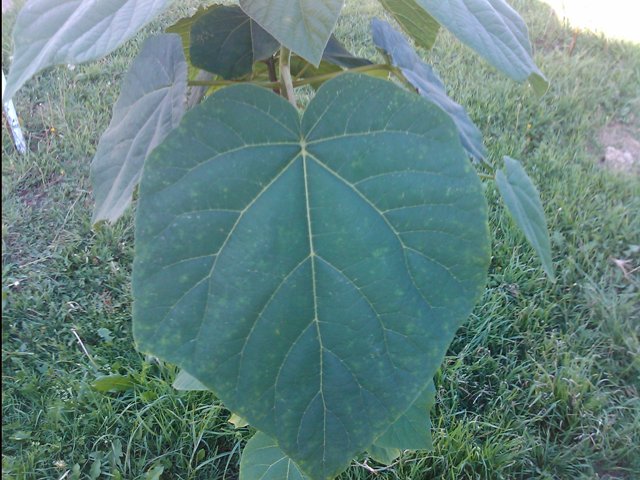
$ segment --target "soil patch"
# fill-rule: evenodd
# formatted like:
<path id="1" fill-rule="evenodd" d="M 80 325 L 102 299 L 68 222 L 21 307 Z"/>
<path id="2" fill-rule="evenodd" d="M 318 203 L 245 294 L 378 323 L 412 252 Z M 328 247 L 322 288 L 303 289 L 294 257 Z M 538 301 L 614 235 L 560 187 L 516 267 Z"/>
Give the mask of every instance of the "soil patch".
<path id="1" fill-rule="evenodd" d="M 606 126 L 599 132 L 598 139 L 602 149 L 600 160 L 604 167 L 613 170 L 629 174 L 640 175 L 640 128 L 613 122 Z"/>

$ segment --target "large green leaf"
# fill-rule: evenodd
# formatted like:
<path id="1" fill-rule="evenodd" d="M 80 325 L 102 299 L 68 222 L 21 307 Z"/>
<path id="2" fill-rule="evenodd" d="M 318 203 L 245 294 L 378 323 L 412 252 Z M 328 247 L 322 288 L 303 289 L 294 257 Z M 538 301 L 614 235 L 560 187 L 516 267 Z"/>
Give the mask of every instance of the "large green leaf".
<path id="1" fill-rule="evenodd" d="M 459 142 L 453 122 L 436 106 L 384 80 L 346 73 L 322 86 L 302 117 L 288 102 L 267 90 L 248 85 L 225 88 L 191 111 L 145 164 L 136 219 L 136 251 L 133 277 L 135 338 L 139 348 L 185 368 L 215 392 L 227 407 L 269 436 L 313 479 L 329 478 L 342 470 L 407 410 L 433 376 L 458 326 L 469 314 L 484 285 L 489 256 L 487 213 L 481 185 Z"/>
<path id="2" fill-rule="evenodd" d="M 8 101 L 19 88 L 37 72 L 47 67 L 58 64 L 74 64 L 96 59 L 109 53 L 126 41 L 168 6 L 171 0 L 29 0 L 20 11 L 13 31 L 14 49 L 14 57 L 8 77 L 3 101 Z"/>
<path id="3" fill-rule="evenodd" d="M 431 49 L 435 42 L 440 26 L 438 22 L 413 0 L 379 0 L 385 9 L 389 12 L 407 34 L 414 40 L 417 45 L 426 49 Z"/>
<path id="4" fill-rule="evenodd" d="M 551 279 L 555 278 L 551 252 L 551 248 L 546 219 L 538 191 L 524 169 L 518 161 L 509 157 L 504 157 L 505 167 L 496 172 L 496 183 L 504 201 L 515 222 L 522 231 L 537 253 L 541 260 L 544 270 Z"/>
<path id="5" fill-rule="evenodd" d="M 302 473 L 294 462 L 282 451 L 274 440 L 262 432 L 257 432 L 247 443 L 243 450 L 240 465 L 240 480 L 309 480 Z"/>
<path id="6" fill-rule="evenodd" d="M 133 63 L 122 84 L 120 96 L 114 106 L 112 120 L 100 140 L 91 167 L 91 176 L 96 203 L 93 218 L 94 223 L 101 220 L 116 221 L 130 204 L 134 189 L 139 180 L 145 158 L 178 124 L 184 112 L 187 87 L 187 68 L 179 36 L 175 34 L 164 34 L 147 40 Z"/>
<path id="7" fill-rule="evenodd" d="M 449 30 L 465 44 L 476 51 L 495 67 L 517 81 L 529 80 L 536 93 L 542 94 L 548 89 L 548 83 L 532 59 L 531 48 L 526 25 L 518 13 L 504 0 L 415 0 L 420 5 L 442 25 Z"/>
<path id="8" fill-rule="evenodd" d="M 337 21 L 345 0 L 240 0 L 240 5 L 246 13 L 282 44 L 316 66 L 320 63 L 324 50 Z"/>
<path id="9" fill-rule="evenodd" d="M 418 92 L 422 96 L 442 108 L 452 119 L 456 124 L 461 142 L 471 157 L 477 160 L 484 158 L 486 153 L 482 138 L 482 134 L 467 114 L 466 110 L 447 95 L 444 85 L 438 76 L 428 64 L 424 63 L 401 33 L 395 30 L 386 22 L 374 18 L 372 22 L 372 30 L 374 43 L 391 57 L 393 64 L 399 68 L 405 78 Z"/>
<path id="10" fill-rule="evenodd" d="M 251 72 L 254 62 L 268 58 L 278 49 L 279 43 L 250 18 L 237 6 L 226 6 L 216 5 L 194 20 L 190 35 L 190 57 L 193 65 L 221 76 L 226 79 L 238 78 Z"/>

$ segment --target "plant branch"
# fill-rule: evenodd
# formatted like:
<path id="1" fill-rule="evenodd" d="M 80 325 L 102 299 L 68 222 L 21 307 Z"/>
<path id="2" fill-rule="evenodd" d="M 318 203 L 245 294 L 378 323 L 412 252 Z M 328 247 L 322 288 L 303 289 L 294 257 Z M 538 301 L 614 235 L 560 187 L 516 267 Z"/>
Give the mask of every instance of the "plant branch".
<path id="1" fill-rule="evenodd" d="M 291 51 L 284 46 L 281 46 L 280 53 L 280 60 L 279 62 L 280 74 L 281 94 L 286 98 L 287 98 L 292 105 L 297 108 L 297 104 L 295 98 L 293 82 L 291 75 L 290 64 Z"/>

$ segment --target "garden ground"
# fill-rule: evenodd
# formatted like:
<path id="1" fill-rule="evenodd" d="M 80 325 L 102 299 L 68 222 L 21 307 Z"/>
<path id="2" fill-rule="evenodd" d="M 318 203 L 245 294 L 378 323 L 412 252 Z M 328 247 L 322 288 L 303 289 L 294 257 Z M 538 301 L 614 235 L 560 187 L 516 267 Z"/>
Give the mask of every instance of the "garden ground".
<path id="1" fill-rule="evenodd" d="M 483 132 L 493 162 L 507 155 L 520 159 L 540 190 L 549 223 L 558 282 L 548 282 L 533 252 L 502 207 L 493 183 L 487 183 L 486 194 L 490 204 L 493 252 L 486 294 L 454 341 L 436 378 L 437 404 L 432 412 L 434 452 L 405 453 L 394 466 L 386 469 L 362 456 L 341 479 L 640 479 L 640 176 L 631 169 L 608 169 L 607 146 L 624 152 L 616 134 L 637 142 L 640 123 L 640 45 L 616 42 L 563 25 L 546 5 L 534 0 L 513 1 L 529 25 L 538 64 L 552 82 L 549 92 L 540 100 L 529 88 L 506 79 L 447 34 L 441 34 L 433 52 L 423 52 L 439 72 L 454 99 L 464 105 Z M 208 392 L 177 392 L 171 386 L 177 369 L 136 353 L 131 334 L 130 273 L 133 241 L 132 216 L 92 229 L 89 164 L 101 132 L 106 128 L 122 77 L 142 40 L 193 9 L 185 1 L 107 59 L 87 65 L 51 69 L 29 82 L 14 99 L 31 149 L 25 157 L 15 153 L 6 130 L 2 130 L 2 243 L 3 479 L 236 479 L 241 449 L 253 431 L 231 426 L 224 407 Z M 368 38 L 368 17 L 380 14 L 376 1 L 349 1 L 336 33 L 356 55 L 376 56 Z M 100 392 L 94 381 L 106 374 L 121 374 L 125 380 L 119 391 Z M 10 65 L 10 27 L 16 15 L 12 10 L 3 16 L 3 66 Z"/>

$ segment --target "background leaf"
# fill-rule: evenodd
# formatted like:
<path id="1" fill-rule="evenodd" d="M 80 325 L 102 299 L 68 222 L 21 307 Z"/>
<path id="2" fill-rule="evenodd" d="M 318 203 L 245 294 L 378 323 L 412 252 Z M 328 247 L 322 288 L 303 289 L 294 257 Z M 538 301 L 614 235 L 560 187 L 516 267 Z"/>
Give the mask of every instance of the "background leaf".
<path id="1" fill-rule="evenodd" d="M 318 68 L 296 55 L 292 55 L 291 60 L 291 71 L 292 75 L 296 80 L 315 77 L 331 73 L 339 72 L 344 69 L 348 69 L 372 64 L 369 60 L 364 58 L 356 57 L 349 52 L 337 39 L 334 35 L 332 35 L 323 54 L 322 60 Z M 311 83 L 312 88 L 316 89 L 324 83 L 323 81 Z M 383 72 L 388 75 L 387 71 Z"/>
<path id="2" fill-rule="evenodd" d="M 280 449 L 275 441 L 263 433 L 258 431 L 247 443 L 242 453 L 240 464 L 240 480 L 309 480 L 301 472 L 295 463 Z"/>
<path id="3" fill-rule="evenodd" d="M 389 465 L 395 461 L 404 450 L 429 450 L 433 449 L 431 433 L 431 422 L 429 412 L 435 403 L 435 387 L 432 380 L 426 390 L 419 395 L 418 400 L 379 437 L 375 441 L 367 450 L 370 456 L 379 463 Z"/>
<path id="4" fill-rule="evenodd" d="M 480 131 L 472 121 L 463 107 L 447 96 L 444 85 L 438 76 L 429 65 L 423 62 L 402 34 L 394 29 L 386 22 L 376 19 L 372 19 L 372 30 L 374 43 L 389 55 L 393 64 L 399 68 L 405 78 L 418 92 L 422 96 L 442 108 L 451 118 L 455 122 L 462 145 L 475 160 L 479 160 L 487 156 Z"/>
<path id="5" fill-rule="evenodd" d="M 176 376 L 172 385 L 176 390 L 187 391 L 202 391 L 209 390 L 207 387 L 194 377 L 184 370 L 181 370 Z"/>
<path id="6" fill-rule="evenodd" d="M 20 11 L 13 32 L 14 56 L 2 101 L 7 102 L 19 88 L 37 72 L 47 67 L 59 64 L 76 64 L 100 58 L 108 54 L 125 42 L 168 6 L 171 0 L 111 0 L 107 1 L 95 0 L 29 0 Z"/>
<path id="7" fill-rule="evenodd" d="M 282 44 L 314 65 L 318 67 L 330 36 L 334 29 L 341 10 L 343 6 L 344 0 L 240 0 L 240 6 L 247 14 Z"/>
<path id="8" fill-rule="evenodd" d="M 322 60 L 347 69 L 373 64 L 368 59 L 357 57 L 350 53 L 334 35 L 332 34 L 323 53 Z"/>
<path id="9" fill-rule="evenodd" d="M 406 33 L 413 39 L 417 46 L 424 48 L 428 50 L 432 48 L 435 42 L 440 26 L 438 22 L 413 0 L 379 0 L 384 7 L 398 23 L 405 33 Z"/>
<path id="10" fill-rule="evenodd" d="M 165 34 L 147 39 L 123 81 L 120 95 L 114 107 L 111 122 L 101 137 L 91 167 L 91 176 L 96 204 L 92 222 L 103 220 L 116 221 L 130 204 L 133 191 L 139 180 L 144 162 L 147 156 L 178 124 L 184 113 L 187 87 L 187 68 L 182 49 L 180 37 L 175 34 Z"/>
<path id="11" fill-rule="evenodd" d="M 548 228 L 539 194 L 533 183 L 519 162 L 509 157 L 504 157 L 505 169 L 496 171 L 496 183 L 506 205 L 516 223 L 535 250 L 540 258 L 545 271 L 551 280 L 555 279 Z"/>
<path id="12" fill-rule="evenodd" d="M 435 404 L 435 387 L 432 380 L 411 407 L 386 430 L 374 443 L 375 446 L 387 448 L 393 448 L 401 450 L 428 450 L 432 449 L 431 424 L 429 412 Z"/>
<path id="13" fill-rule="evenodd" d="M 453 33 L 461 41 L 481 55 L 495 67 L 510 77 L 518 81 L 528 80 L 538 95 L 542 95 L 548 89 L 548 83 L 534 62 L 526 25 L 518 13 L 505 0 L 415 0 L 419 4 L 443 26 Z"/>
<path id="14" fill-rule="evenodd" d="M 433 376 L 457 327 L 465 320 L 483 289 L 489 256 L 486 203 L 479 180 L 458 141 L 454 124 L 438 107 L 384 80 L 346 73 L 323 85 L 301 118 L 294 106 L 267 90 L 247 85 L 223 88 L 186 115 L 182 125 L 157 148 L 145 166 L 136 219 L 136 249 L 133 278 L 134 300 L 134 335 L 140 349 L 184 367 L 214 391 L 227 407 L 268 435 L 313 479 L 336 475 L 404 413 Z"/>
<path id="15" fill-rule="evenodd" d="M 279 43 L 250 18 L 238 6 L 222 6 L 216 5 L 195 20 L 191 28 L 190 43 L 190 55 L 191 61 L 195 66 L 219 75 L 226 79 L 239 78 L 251 72 L 254 62 L 268 58 L 278 49 Z"/>
<path id="16" fill-rule="evenodd" d="M 136 382 L 131 376 L 125 375 L 114 374 L 112 375 L 107 375 L 99 377 L 91 383 L 92 388 L 100 392 L 122 392 L 130 390 L 135 386 Z"/>
<path id="17" fill-rule="evenodd" d="M 165 33 L 173 33 L 177 34 L 181 37 L 185 58 L 189 66 L 189 80 L 194 79 L 201 70 L 193 65 L 190 58 L 191 32 L 194 23 L 200 18 L 211 10 L 218 7 L 218 5 L 214 5 L 209 7 L 202 7 L 197 10 L 195 14 L 189 17 L 183 17 L 176 22 L 165 29 Z"/>

